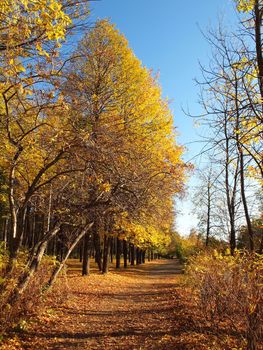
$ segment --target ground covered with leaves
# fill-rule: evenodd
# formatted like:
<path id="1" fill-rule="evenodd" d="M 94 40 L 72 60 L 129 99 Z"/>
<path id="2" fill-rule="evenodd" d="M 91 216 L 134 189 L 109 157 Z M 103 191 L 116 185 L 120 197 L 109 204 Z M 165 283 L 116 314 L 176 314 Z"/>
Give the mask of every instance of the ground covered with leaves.
<path id="1" fill-rule="evenodd" d="M 33 318 L 20 332 L 13 333 L 2 347 L 3 350 L 22 349 L 34 350 L 39 349 L 117 349 L 121 350 L 142 349 L 229 349 L 234 348 L 236 336 L 228 329 L 220 329 L 217 334 L 199 315 L 183 283 L 182 267 L 177 260 L 158 260 L 125 270 L 113 271 L 106 275 L 94 273 L 87 277 L 80 277 L 79 264 L 71 261 L 66 279 L 68 287 L 64 298 L 51 298 L 41 315 Z"/>

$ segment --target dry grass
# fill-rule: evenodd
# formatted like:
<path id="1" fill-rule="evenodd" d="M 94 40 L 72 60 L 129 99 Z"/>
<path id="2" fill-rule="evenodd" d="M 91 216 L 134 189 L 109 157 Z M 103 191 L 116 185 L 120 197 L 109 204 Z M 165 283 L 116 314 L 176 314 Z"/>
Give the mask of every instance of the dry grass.
<path id="1" fill-rule="evenodd" d="M 223 255 L 216 252 L 213 254 L 204 254 L 192 259 L 188 268 L 190 283 L 193 288 L 192 293 L 202 321 L 206 321 L 210 326 L 214 333 L 229 333 L 229 339 L 236 339 L 234 345 L 240 347 L 245 347 L 248 349 L 262 349 L 263 337 L 262 329 L 263 319 L 263 257 L 256 254 L 252 255 L 244 252 L 243 253 L 237 252 L 234 257 L 228 254 Z"/>

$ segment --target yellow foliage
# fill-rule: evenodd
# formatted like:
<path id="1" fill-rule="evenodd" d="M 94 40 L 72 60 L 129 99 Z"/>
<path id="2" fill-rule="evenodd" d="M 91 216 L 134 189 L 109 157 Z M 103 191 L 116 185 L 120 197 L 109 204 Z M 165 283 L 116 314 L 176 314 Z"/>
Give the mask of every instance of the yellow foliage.
<path id="1" fill-rule="evenodd" d="M 236 0 L 237 6 L 238 11 L 243 12 L 248 12 L 252 11 L 255 5 L 256 1 L 257 0 Z"/>

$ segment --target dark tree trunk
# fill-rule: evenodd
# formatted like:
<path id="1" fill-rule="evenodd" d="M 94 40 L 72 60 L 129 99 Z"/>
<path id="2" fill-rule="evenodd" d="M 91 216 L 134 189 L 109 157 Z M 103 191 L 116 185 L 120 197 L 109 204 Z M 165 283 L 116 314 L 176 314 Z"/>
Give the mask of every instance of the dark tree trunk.
<path id="1" fill-rule="evenodd" d="M 249 242 L 249 247 L 250 251 L 254 251 L 254 234 L 252 226 L 249 212 L 247 202 L 245 190 L 244 162 L 244 158 L 243 151 L 239 143 L 238 147 L 240 155 L 240 180 L 241 196 L 244 210 L 247 227 Z"/>
<path id="2" fill-rule="evenodd" d="M 116 249 L 116 268 L 120 268 L 121 256 L 121 241 L 117 236 Z"/>
<path id="3" fill-rule="evenodd" d="M 114 241 L 115 240 L 111 239 L 110 246 L 110 262 L 113 263 L 114 249 L 115 251 L 114 246 Z"/>
<path id="4" fill-rule="evenodd" d="M 18 253 L 22 243 L 24 235 L 25 225 L 26 208 L 19 210 L 17 216 L 16 214 L 16 218 L 17 222 L 16 223 L 17 227 L 15 231 L 16 231 L 16 236 L 11 236 L 10 238 L 9 251 L 10 251 L 8 264 L 7 263 L 6 273 L 7 275 L 12 274 L 13 269 L 15 265 Z"/>
<path id="5" fill-rule="evenodd" d="M 136 264 L 139 265 L 142 263 L 142 251 L 141 249 L 137 247 L 136 252 Z"/>
<path id="6" fill-rule="evenodd" d="M 128 244 L 127 242 L 128 256 L 128 260 L 130 264 L 131 262 L 131 244 L 130 243 Z"/>
<path id="7" fill-rule="evenodd" d="M 135 262 L 135 248 L 134 244 L 130 244 L 130 262 L 131 266 L 134 266 Z"/>
<path id="8" fill-rule="evenodd" d="M 31 256 L 26 269 L 25 270 L 24 274 L 20 277 L 17 285 L 9 297 L 6 305 L 11 305 L 17 301 L 24 292 L 28 284 L 33 276 L 37 270 L 40 263 L 42 259 L 48 243 L 60 230 L 60 226 L 58 225 L 52 229 L 47 232 L 43 237 L 41 241 L 36 245 L 31 253 Z"/>
<path id="9" fill-rule="evenodd" d="M 258 253 L 261 254 L 263 254 L 263 234 L 261 238 L 261 239 Z"/>
<path id="10" fill-rule="evenodd" d="M 154 260 L 154 254 L 152 249 L 151 252 L 151 260 Z"/>
<path id="11" fill-rule="evenodd" d="M 64 266 L 71 253 L 75 247 L 78 243 L 83 237 L 85 234 L 85 237 L 88 236 L 87 240 L 88 244 L 90 240 L 90 235 L 86 232 L 92 227 L 93 223 L 90 224 L 80 231 L 80 234 L 76 236 L 75 240 L 73 241 L 66 254 L 64 258 L 58 266 L 54 269 L 52 274 L 50 278 L 48 284 L 47 282 L 46 288 L 47 288 L 51 287 L 54 283 L 57 277 Z"/>
<path id="12" fill-rule="evenodd" d="M 144 265 L 145 262 L 145 258 L 146 252 L 144 249 L 142 252 L 142 262 Z"/>
<path id="13" fill-rule="evenodd" d="M 110 247 L 112 238 L 105 235 L 104 238 L 104 245 L 103 256 L 103 260 L 102 273 L 104 274 L 108 273 L 109 267 L 109 259 Z"/>
<path id="14" fill-rule="evenodd" d="M 57 237 L 55 236 L 53 240 L 52 253 L 53 256 L 56 256 L 57 244 Z"/>
<path id="15" fill-rule="evenodd" d="M 82 268 L 82 276 L 88 276 L 89 274 L 90 264 L 89 251 L 90 247 L 90 243 L 91 235 L 88 233 L 86 233 L 84 237 L 83 255 Z"/>
<path id="16" fill-rule="evenodd" d="M 255 34 L 256 52 L 258 71 L 258 76 L 261 98 L 263 98 L 263 65 L 262 44 L 262 37 L 261 33 L 262 27 L 262 9 L 260 8 L 260 4 L 259 0 L 256 0 L 255 3 L 254 9 L 255 17 L 254 21 L 255 25 Z"/>
<path id="17" fill-rule="evenodd" d="M 239 132 L 236 132 L 236 142 L 239 155 L 240 163 L 240 184 L 241 196 L 245 215 L 247 226 L 249 242 L 249 247 L 252 252 L 254 249 L 254 235 L 253 231 L 249 212 L 248 208 L 246 195 L 245 190 L 245 184 L 244 163 L 244 159 L 243 146 L 240 142 Z M 235 80 L 235 101 L 236 113 L 235 111 L 236 119 L 236 130 L 239 131 L 241 119 L 240 116 L 241 111 L 239 109 L 239 99 L 238 94 L 239 94 L 237 77 Z M 263 65 L 262 52 L 258 52 L 257 51 L 259 73 L 263 73 Z M 257 19 L 258 1 L 256 1 L 255 8 L 255 25 L 256 33 L 257 35 Z M 261 35 L 260 30 L 258 33 L 259 37 L 256 35 L 256 47 L 259 43 L 260 47 L 260 51 L 262 48 L 262 43 L 257 41 L 261 39 Z M 262 84 L 263 80 L 263 76 L 260 76 L 259 82 L 261 94 L 263 94 L 263 89 L 262 91 L 263 86 Z M 262 9 L 261 11 L 261 15 L 260 24 L 262 21 Z M 258 51 L 258 46 L 256 50 Z"/>
<path id="18" fill-rule="evenodd" d="M 33 248 L 33 247 L 35 243 L 35 236 L 36 222 L 36 218 L 35 207 L 32 215 L 31 225 L 31 229 L 30 230 L 31 234 L 29 238 L 29 248 Z M 54 251 L 53 254 L 54 255 L 55 255 Z"/>
<path id="19" fill-rule="evenodd" d="M 23 228 L 24 233 L 22 239 L 21 239 L 23 248 L 24 247 L 28 247 L 29 245 L 29 238 L 31 234 L 30 229 L 30 205 L 27 205 L 25 211 L 24 226 L 24 230 Z"/>
<path id="20" fill-rule="evenodd" d="M 236 241 L 235 218 L 235 214 L 236 196 L 236 192 L 237 180 L 239 168 L 239 160 L 238 160 L 234 177 L 234 184 L 232 189 L 231 191 L 229 180 L 230 178 L 229 173 L 230 157 L 229 142 L 228 127 L 227 129 L 228 123 L 227 125 L 228 119 L 228 115 L 225 115 L 224 125 L 225 145 L 225 183 L 227 202 L 228 213 L 229 217 L 230 229 L 230 246 L 231 254 L 234 255 L 234 252 L 236 248 Z"/>
<path id="21" fill-rule="evenodd" d="M 102 271 L 101 253 L 101 248 L 100 237 L 97 231 L 97 229 L 98 228 L 94 227 L 93 234 L 94 243 L 95 253 L 95 261 L 98 265 L 99 270 Z"/>
<path id="22" fill-rule="evenodd" d="M 151 260 L 151 253 L 149 248 L 147 252 L 148 258 L 149 263 Z"/>
<path id="23" fill-rule="evenodd" d="M 211 207 L 211 181 L 209 177 L 207 185 L 207 215 L 206 232 L 206 239 L 205 244 L 207 248 L 209 244 L 210 234 L 210 225 Z M 209 176 L 210 178 L 210 173 Z"/>
<path id="24" fill-rule="evenodd" d="M 8 247 L 7 246 L 8 229 L 8 223 L 9 219 L 7 217 L 4 221 L 3 230 L 3 236 L 4 248 Z"/>
<path id="25" fill-rule="evenodd" d="M 136 259 L 136 265 L 139 265 L 139 248 L 136 247 L 135 251 Z"/>
<path id="26" fill-rule="evenodd" d="M 84 242 L 81 242 L 80 246 L 79 244 L 79 261 L 82 262 L 83 256 Z"/>
<path id="27" fill-rule="evenodd" d="M 124 264 L 124 268 L 127 268 L 127 255 L 128 251 L 127 246 L 127 241 L 125 240 L 123 240 L 123 254 Z"/>
<path id="28" fill-rule="evenodd" d="M 60 244 L 59 260 L 60 262 L 63 261 L 64 251 L 64 247 L 62 241 Z"/>

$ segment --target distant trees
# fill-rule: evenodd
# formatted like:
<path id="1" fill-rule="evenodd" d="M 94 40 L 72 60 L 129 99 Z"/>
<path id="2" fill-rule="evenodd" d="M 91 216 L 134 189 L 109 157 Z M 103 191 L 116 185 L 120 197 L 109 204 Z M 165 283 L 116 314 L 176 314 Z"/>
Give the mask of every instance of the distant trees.
<path id="1" fill-rule="evenodd" d="M 218 181 L 218 175 L 213 169 L 211 164 L 207 167 L 199 170 L 199 183 L 194 191 L 192 195 L 193 199 L 194 212 L 197 216 L 199 221 L 198 226 L 198 230 L 204 235 L 205 239 L 205 245 L 208 246 L 211 240 L 219 228 L 224 232 L 224 228 L 221 222 L 221 218 L 222 212 L 221 208 L 222 206 L 222 189 L 220 192 Z"/>

